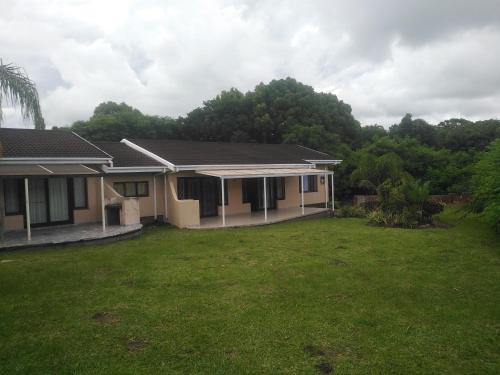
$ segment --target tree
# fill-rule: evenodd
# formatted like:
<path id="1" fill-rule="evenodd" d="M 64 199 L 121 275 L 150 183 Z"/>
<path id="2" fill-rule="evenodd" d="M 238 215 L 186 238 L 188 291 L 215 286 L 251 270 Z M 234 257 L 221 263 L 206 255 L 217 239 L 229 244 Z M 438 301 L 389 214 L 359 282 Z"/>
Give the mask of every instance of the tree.
<path id="1" fill-rule="evenodd" d="M 486 152 L 484 152 L 474 167 L 474 175 L 472 179 L 473 196 L 472 205 L 472 210 L 476 212 L 481 212 L 486 222 L 500 232 L 500 139 L 491 143 Z"/>
<path id="2" fill-rule="evenodd" d="M 45 125 L 40 106 L 38 93 L 34 82 L 23 72 L 21 68 L 11 64 L 4 64 L 0 59 L 0 125 L 3 119 L 2 106 L 3 102 L 20 107 L 22 115 L 26 119 L 32 119 L 36 129 L 44 129 Z"/>

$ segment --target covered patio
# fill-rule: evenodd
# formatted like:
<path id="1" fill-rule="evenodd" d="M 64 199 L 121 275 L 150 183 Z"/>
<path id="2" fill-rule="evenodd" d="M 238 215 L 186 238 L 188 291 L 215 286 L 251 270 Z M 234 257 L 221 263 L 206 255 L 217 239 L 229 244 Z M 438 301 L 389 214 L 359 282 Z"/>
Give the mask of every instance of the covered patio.
<path id="1" fill-rule="evenodd" d="M 101 224 L 80 224 L 78 225 L 71 225 L 37 228 L 32 228 L 32 238 L 28 239 L 25 231 L 14 231 L 5 233 L 3 241 L 0 241 L 0 251 L 13 250 L 28 248 L 62 245 L 76 243 L 83 243 L 97 241 L 104 241 L 108 239 L 115 239 L 121 237 L 128 238 L 139 233 L 142 228 L 141 224 L 123 226 L 117 225 L 108 225 L 104 231 Z"/>
<path id="2" fill-rule="evenodd" d="M 225 227 L 238 227 L 262 225 L 283 222 L 297 219 L 310 218 L 321 215 L 325 215 L 330 212 L 330 208 L 305 207 L 303 212 L 301 208 L 290 208 L 274 210 L 270 210 L 267 215 L 267 221 L 264 212 L 261 211 L 241 214 L 227 215 L 225 221 L 225 225 L 223 222 L 222 217 L 213 217 L 201 218 L 199 226 L 188 227 L 191 229 L 211 229 Z"/>
<path id="3" fill-rule="evenodd" d="M 199 170 L 195 172 L 199 174 L 221 179 L 221 216 L 202 218 L 199 226 L 194 226 L 191 228 L 207 228 L 230 227 L 258 225 L 274 223 L 328 212 L 329 210 L 334 211 L 334 171 L 311 168 L 267 168 L 243 169 Z M 331 184 L 331 196 L 332 204 L 330 209 L 329 204 L 329 191 L 325 186 L 324 207 L 316 207 L 306 206 L 304 195 L 304 189 L 301 187 L 300 196 L 300 203 L 298 207 L 268 209 L 268 187 L 267 180 L 276 177 L 299 177 L 302 186 L 304 186 L 304 178 L 311 175 L 323 176 L 326 184 L 330 176 Z M 256 179 L 258 178 L 262 179 L 263 201 L 263 209 L 260 211 L 252 211 L 245 213 L 226 215 L 225 208 L 225 180 L 234 179 Z"/>

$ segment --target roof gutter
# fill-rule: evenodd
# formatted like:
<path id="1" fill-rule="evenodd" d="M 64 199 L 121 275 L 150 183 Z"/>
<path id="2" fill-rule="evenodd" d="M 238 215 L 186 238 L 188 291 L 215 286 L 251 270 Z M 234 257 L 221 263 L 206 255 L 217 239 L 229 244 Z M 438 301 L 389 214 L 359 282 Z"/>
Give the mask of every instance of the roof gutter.
<path id="1" fill-rule="evenodd" d="M 0 164 L 7 164 L 11 165 L 22 164 L 99 164 L 112 163 L 110 158 L 68 158 L 42 157 L 38 158 L 22 157 L 14 157 L 10 158 L 0 158 Z"/>

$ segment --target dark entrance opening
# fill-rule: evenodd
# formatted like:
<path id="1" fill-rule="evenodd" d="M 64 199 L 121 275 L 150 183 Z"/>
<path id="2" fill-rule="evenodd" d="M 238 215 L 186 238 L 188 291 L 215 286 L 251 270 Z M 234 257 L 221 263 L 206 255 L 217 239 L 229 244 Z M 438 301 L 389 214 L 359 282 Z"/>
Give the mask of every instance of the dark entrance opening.
<path id="1" fill-rule="evenodd" d="M 250 178 L 242 180 L 243 200 L 246 203 L 251 203 L 251 211 L 259 211 L 264 210 L 264 178 Z M 266 179 L 267 209 L 277 209 L 277 179 L 270 177 Z"/>
<path id="2" fill-rule="evenodd" d="M 218 216 L 218 202 L 219 198 L 218 193 L 219 183 L 219 179 L 210 177 L 180 177 L 177 179 L 178 183 L 178 195 L 179 199 L 193 199 L 199 201 L 200 209 L 200 217 Z"/>

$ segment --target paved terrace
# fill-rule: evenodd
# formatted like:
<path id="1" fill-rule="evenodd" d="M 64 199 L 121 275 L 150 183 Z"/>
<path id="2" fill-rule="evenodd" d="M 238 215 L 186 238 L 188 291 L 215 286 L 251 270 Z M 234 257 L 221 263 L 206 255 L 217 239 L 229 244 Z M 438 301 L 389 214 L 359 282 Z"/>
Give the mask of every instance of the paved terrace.
<path id="1" fill-rule="evenodd" d="M 302 208 L 274 209 L 268 211 L 268 217 L 267 222 L 265 221 L 264 212 L 260 211 L 248 213 L 231 215 L 226 215 L 226 227 L 238 227 L 247 226 L 262 225 L 298 219 L 314 217 L 321 214 L 325 214 L 331 209 L 312 207 L 304 207 L 304 215 L 302 215 Z M 219 215 L 218 217 L 201 218 L 199 226 L 190 227 L 190 229 L 206 229 L 223 228 L 222 219 Z"/>
<path id="2" fill-rule="evenodd" d="M 32 228 L 32 238 L 29 242 L 26 237 L 26 231 L 7 232 L 3 241 L 0 241 L 0 250 L 12 250 L 26 248 L 58 245 L 96 241 L 102 241 L 115 238 L 126 237 L 139 233 L 142 227 L 140 224 L 125 226 L 107 226 L 105 231 L 103 231 L 101 224 L 81 224 L 77 225 L 71 225 L 37 228 Z"/>

